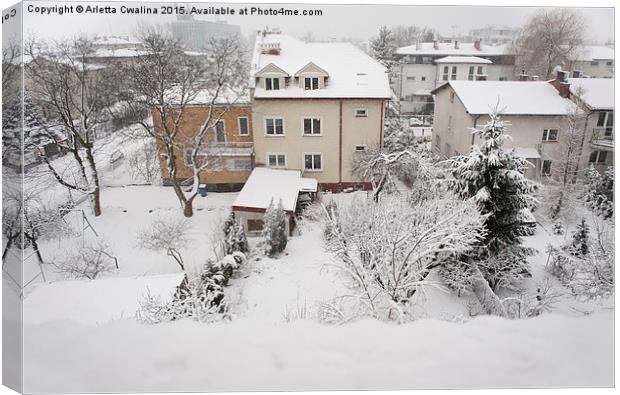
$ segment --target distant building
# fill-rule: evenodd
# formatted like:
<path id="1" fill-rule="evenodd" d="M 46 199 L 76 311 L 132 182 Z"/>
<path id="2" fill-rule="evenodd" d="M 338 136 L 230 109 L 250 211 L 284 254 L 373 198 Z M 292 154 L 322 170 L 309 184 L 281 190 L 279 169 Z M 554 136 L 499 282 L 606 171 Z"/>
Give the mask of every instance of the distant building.
<path id="1" fill-rule="evenodd" d="M 432 150 L 445 158 L 469 153 L 472 145 L 481 143 L 480 136 L 471 133 L 471 127 L 482 127 L 489 119 L 488 114 L 498 105 L 502 120 L 510 123 L 507 133 L 513 138 L 506 143 L 506 149 L 514 149 L 516 154 L 528 160 L 531 164 L 526 171 L 526 176 L 531 179 L 541 181 L 551 176 L 556 162 L 561 159 L 565 148 L 567 120 L 565 116 L 577 106 L 569 99 L 561 95 L 550 83 L 541 81 L 450 81 L 433 91 L 436 102 L 433 131 Z M 592 149 L 589 144 L 584 144 L 582 157 L 588 158 Z"/>
<path id="2" fill-rule="evenodd" d="M 398 48 L 396 52 L 397 64 L 394 69 L 395 77 L 392 82 L 392 88 L 399 99 L 401 113 L 408 114 L 432 114 L 434 110 L 433 99 L 431 91 L 449 81 L 460 80 L 476 81 L 481 80 L 513 80 L 515 75 L 515 55 L 508 52 L 508 45 L 497 46 L 484 44 L 480 41 L 465 43 L 450 40 L 445 42 L 438 41 L 419 43 L 410 46 Z"/>
<path id="3" fill-rule="evenodd" d="M 191 16 L 184 16 L 171 23 L 171 28 L 173 36 L 179 40 L 184 45 L 185 49 L 192 51 L 203 51 L 208 48 L 210 39 L 219 39 L 234 36 L 240 36 L 240 27 L 237 25 L 231 25 L 224 21 L 213 22 L 202 20 L 196 20 Z"/>
<path id="4" fill-rule="evenodd" d="M 614 78 L 614 48 L 607 46 L 597 46 L 587 45 L 579 49 L 573 58 L 569 63 L 568 68 L 574 76 L 579 77 L 585 76 L 595 78 Z"/>
<path id="5" fill-rule="evenodd" d="M 472 40 L 476 40 L 479 39 L 488 44 L 499 45 L 512 43 L 517 36 L 520 29 L 501 25 L 488 25 L 482 28 L 469 30 L 469 35 Z"/>
<path id="6" fill-rule="evenodd" d="M 142 48 L 142 43 L 138 40 L 132 39 L 128 36 L 102 36 L 94 38 L 93 45 L 96 49 L 110 50 L 131 49 L 137 49 Z"/>

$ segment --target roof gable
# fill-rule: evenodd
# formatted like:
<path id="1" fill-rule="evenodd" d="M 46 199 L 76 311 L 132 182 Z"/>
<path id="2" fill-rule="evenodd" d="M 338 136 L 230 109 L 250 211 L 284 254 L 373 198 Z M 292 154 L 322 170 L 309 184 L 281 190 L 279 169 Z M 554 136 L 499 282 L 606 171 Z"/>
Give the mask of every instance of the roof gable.
<path id="1" fill-rule="evenodd" d="M 311 61 L 294 74 L 296 77 L 303 74 L 318 76 L 328 77 L 330 75 L 325 70 L 318 66 L 313 62 Z"/>
<path id="2" fill-rule="evenodd" d="M 281 68 L 272 63 L 269 63 L 255 74 L 256 77 L 270 77 L 274 76 L 289 77 L 290 75 L 285 71 Z"/>

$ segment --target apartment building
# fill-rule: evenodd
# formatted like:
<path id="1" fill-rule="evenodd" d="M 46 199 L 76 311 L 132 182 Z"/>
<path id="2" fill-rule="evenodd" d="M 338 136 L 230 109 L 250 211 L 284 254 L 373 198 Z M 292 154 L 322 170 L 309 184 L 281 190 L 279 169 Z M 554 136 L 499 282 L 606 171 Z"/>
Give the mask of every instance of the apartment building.
<path id="1" fill-rule="evenodd" d="M 240 190 L 248 178 L 254 166 L 253 134 L 252 113 L 249 97 L 245 97 L 232 103 L 224 102 L 213 107 L 213 115 L 215 119 L 220 118 L 216 125 L 207 133 L 203 151 L 204 155 L 208 155 L 212 162 L 207 169 L 201 174 L 200 182 L 206 185 L 208 190 L 224 192 Z M 193 175 L 191 153 L 192 139 L 208 119 L 210 108 L 209 104 L 210 98 L 203 94 L 199 94 L 191 105 L 186 106 L 179 127 L 179 135 L 176 139 L 179 147 L 175 155 L 177 170 L 177 179 L 190 182 Z M 170 184 L 170 176 L 168 172 L 166 162 L 168 158 L 163 144 L 158 141 L 158 150 L 164 186 Z M 161 120 L 157 111 L 152 111 L 153 119 L 155 128 L 161 127 Z"/>
<path id="2" fill-rule="evenodd" d="M 495 45 L 506 44 L 512 43 L 519 33 L 520 29 L 503 25 L 486 25 L 485 27 L 469 30 L 469 37 L 476 39 L 480 39 L 487 43 Z"/>
<path id="3" fill-rule="evenodd" d="M 609 46 L 602 46 L 586 45 L 579 49 L 576 53 L 573 59 L 569 61 L 568 68 L 574 76 L 579 77 L 604 78 L 614 78 L 614 48 Z"/>
<path id="4" fill-rule="evenodd" d="M 391 98 L 388 76 L 384 67 L 350 43 L 306 43 L 284 34 L 264 31 L 257 34 L 251 68 L 253 107 L 255 165 L 279 169 L 301 170 L 302 176 L 316 179 L 323 190 L 337 191 L 351 187 L 363 188 L 369 186 L 353 174 L 352 165 L 356 152 L 381 145 L 382 139 L 386 101 Z"/>
<path id="5" fill-rule="evenodd" d="M 483 126 L 489 119 L 488 114 L 497 106 L 503 120 L 509 123 L 507 130 L 512 139 L 506 143 L 506 149 L 514 149 L 515 153 L 529 161 L 530 165 L 526 171 L 526 176 L 531 179 L 541 181 L 551 176 L 554 169 L 554 163 L 561 159 L 566 147 L 566 137 L 564 133 L 567 127 L 566 115 L 575 110 L 576 106 L 571 100 L 561 95 L 550 83 L 541 81 L 451 81 L 432 91 L 435 96 L 436 108 L 434 116 L 433 141 L 432 145 L 435 152 L 444 157 L 448 157 L 468 153 L 472 145 L 480 143 L 480 136 L 471 133 L 471 128 Z M 583 155 L 589 158 L 589 152 L 586 148 Z"/>
<path id="6" fill-rule="evenodd" d="M 565 73 L 559 73 L 560 77 L 550 82 L 562 96 L 569 98 L 584 111 L 584 126 L 585 134 L 583 152 L 579 168 L 585 168 L 591 164 L 595 166 L 600 172 L 609 166 L 613 166 L 614 160 L 614 80 L 606 78 L 565 78 Z"/>
<path id="7" fill-rule="evenodd" d="M 397 49 L 396 56 L 398 63 L 395 67 L 395 78 L 393 78 L 392 89 L 399 98 L 401 114 L 432 114 L 434 110 L 433 99 L 431 91 L 449 81 L 462 80 L 476 81 L 481 80 L 513 80 L 515 76 L 515 55 L 510 53 L 507 45 L 493 45 L 483 44 L 481 40 L 467 43 L 454 40 L 443 42 L 434 41 L 421 43 Z"/>

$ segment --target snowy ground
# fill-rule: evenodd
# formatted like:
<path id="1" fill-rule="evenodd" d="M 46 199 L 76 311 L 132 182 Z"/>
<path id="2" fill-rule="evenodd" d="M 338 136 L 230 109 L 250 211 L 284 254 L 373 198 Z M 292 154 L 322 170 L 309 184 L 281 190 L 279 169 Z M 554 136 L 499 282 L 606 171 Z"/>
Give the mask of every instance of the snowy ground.
<path id="1" fill-rule="evenodd" d="M 24 319 L 25 391 L 30 392 L 89 392 L 275 390 L 530 387 L 613 386 L 613 301 L 579 302 L 565 293 L 551 312 L 534 319 L 508 320 L 491 317 L 469 318 L 469 300 L 429 285 L 439 280 L 435 274 L 429 275 L 428 284 L 415 302 L 415 322 L 400 326 L 367 320 L 340 326 L 318 324 L 317 317 L 321 304 L 348 292 L 342 275 L 329 266 L 331 258 L 323 249 L 319 226 L 306 220 L 297 235 L 290 239 L 285 254 L 274 260 L 255 253 L 225 290 L 232 305 L 232 322 L 208 325 L 187 321 L 156 325 L 138 324 L 133 317 L 143 295 L 148 292 L 168 299 L 182 275 L 176 263 L 164 254 L 142 250 L 137 246 L 136 233 L 158 215 L 182 216 L 172 189 L 158 186 L 116 186 L 111 182 L 102 192 L 103 215 L 95 219 L 85 210 L 98 235 L 110 245 L 119 262 L 119 268 L 93 281 L 64 279 L 50 267 L 45 268 L 49 282 L 36 282 L 27 288 L 23 302 Z M 209 237 L 219 220 L 225 217 L 235 197 L 235 193 L 212 194 L 196 199 L 195 214 L 190 220 L 192 247 L 183 251 L 190 271 L 201 266 L 214 254 Z M 545 244 L 564 240 L 539 226 L 536 235 L 526 241 L 540 252 L 531 259 L 534 277 L 520 285 L 526 290 L 533 290 L 545 277 Z M 43 256 L 50 259 L 83 240 L 79 237 L 70 240 L 53 238 L 42 243 Z M 38 269 L 31 259 L 25 271 L 33 275 Z M 4 297 L 16 297 L 11 288 L 5 283 Z M 350 199 L 356 194 L 339 194 L 335 199 Z M 94 239 L 92 232 L 84 233 L 84 242 Z"/>

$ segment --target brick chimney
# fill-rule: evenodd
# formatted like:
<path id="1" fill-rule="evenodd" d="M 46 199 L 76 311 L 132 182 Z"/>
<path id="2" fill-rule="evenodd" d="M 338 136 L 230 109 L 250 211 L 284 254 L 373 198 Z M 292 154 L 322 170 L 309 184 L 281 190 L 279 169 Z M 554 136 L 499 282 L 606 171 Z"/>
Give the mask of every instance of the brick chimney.
<path id="1" fill-rule="evenodd" d="M 476 39 L 478 40 L 474 41 L 474 48 L 479 51 L 481 50 L 481 39 Z"/>
<path id="2" fill-rule="evenodd" d="M 567 81 L 566 77 L 567 73 L 561 70 L 557 70 L 556 74 L 556 78 L 550 81 L 549 81 L 556 89 L 561 97 L 568 98 L 570 97 L 570 85 Z"/>
<path id="3" fill-rule="evenodd" d="M 433 42 L 433 47 L 436 51 L 438 48 L 438 43 L 437 39 L 434 39 Z"/>

